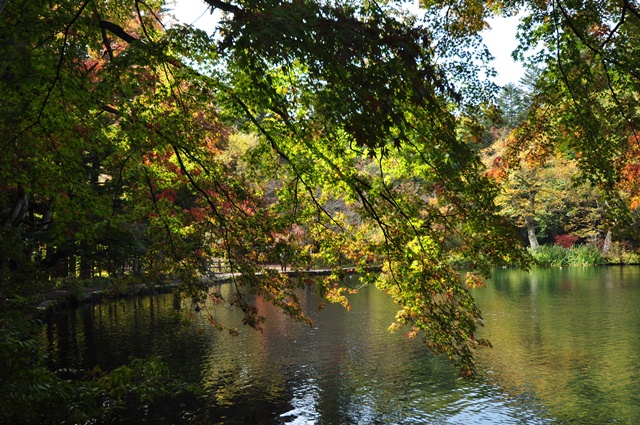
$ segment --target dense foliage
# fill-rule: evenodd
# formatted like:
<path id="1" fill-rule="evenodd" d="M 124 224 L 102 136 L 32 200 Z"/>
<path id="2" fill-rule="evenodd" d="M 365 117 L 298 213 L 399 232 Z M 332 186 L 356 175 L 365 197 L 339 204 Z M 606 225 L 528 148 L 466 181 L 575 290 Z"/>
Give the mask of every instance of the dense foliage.
<path id="1" fill-rule="evenodd" d="M 423 2 L 423 17 L 417 19 L 392 2 L 247 1 L 206 3 L 225 12 L 215 37 L 185 25 L 166 26 L 165 1 L 49 1 L 15 0 L 5 4 L 0 16 L 0 131 L 3 136 L 1 156 L 0 302 L 6 311 L 9 300 L 37 295 L 67 279 L 107 277 L 111 281 L 180 282 L 191 295 L 242 308 L 246 324 L 260 329 L 263 319 L 253 301 L 253 294 L 274 303 L 295 319 L 308 321 L 295 292 L 308 282 L 278 273 L 264 264 L 281 260 L 298 270 L 317 264 L 331 268 L 334 274 L 318 283 L 318 290 L 330 301 L 348 304 L 347 289 L 338 284 L 346 266 L 358 269 L 364 279 L 388 292 L 400 306 L 393 328 L 406 325 L 436 353 L 445 353 L 467 377 L 474 375 L 473 349 L 488 343 L 475 337 L 482 317 L 466 287 L 477 285 L 495 264 L 515 263 L 526 267 L 530 259 L 512 225 L 496 203 L 502 181 L 513 195 L 500 202 L 514 220 L 534 224 L 542 183 L 561 191 L 559 175 L 545 172 L 553 161 L 570 161 L 580 170 L 579 181 L 592 184 L 602 196 L 601 220 L 613 229 L 629 229 L 637 203 L 638 13 L 633 3 Z M 545 44 L 534 60 L 546 66 L 530 97 L 519 97 L 512 87 L 507 126 L 515 128 L 492 172 L 486 173 L 477 151 L 483 122 L 491 112 L 492 85 L 480 80 L 487 55 L 478 35 L 491 13 L 511 13 L 523 5 L 529 8 L 521 29 L 522 48 Z M 225 259 L 236 289 L 232 298 L 207 293 L 200 280 L 210 259 Z M 462 256 L 469 270 L 463 277 L 452 264 Z M 381 274 L 366 273 L 369 265 L 381 265 Z M 543 219 L 552 224 L 557 211 L 548 210 Z M 531 101 L 526 116 L 520 105 Z"/>

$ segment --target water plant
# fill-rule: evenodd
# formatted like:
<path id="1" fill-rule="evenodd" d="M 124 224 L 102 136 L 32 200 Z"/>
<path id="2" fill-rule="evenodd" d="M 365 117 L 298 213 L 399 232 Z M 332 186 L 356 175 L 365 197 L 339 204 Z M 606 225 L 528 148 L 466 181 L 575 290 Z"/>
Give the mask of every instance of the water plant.
<path id="1" fill-rule="evenodd" d="M 567 250 L 567 257 L 568 265 L 575 266 L 592 266 L 601 265 L 606 263 L 604 256 L 596 246 L 587 244 L 585 245 L 577 245 L 573 246 Z"/>

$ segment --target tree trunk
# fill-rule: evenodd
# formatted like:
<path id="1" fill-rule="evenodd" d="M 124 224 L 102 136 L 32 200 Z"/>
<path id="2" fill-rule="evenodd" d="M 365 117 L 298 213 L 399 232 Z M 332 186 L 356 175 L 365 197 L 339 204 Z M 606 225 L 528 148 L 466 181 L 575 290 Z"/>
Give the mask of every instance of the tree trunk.
<path id="1" fill-rule="evenodd" d="M 612 240 L 612 232 L 609 230 L 608 230 L 605 237 L 602 249 L 602 251 L 605 255 L 606 254 L 610 251 Z"/>
<path id="2" fill-rule="evenodd" d="M 528 237 L 531 249 L 535 250 L 535 249 L 539 248 L 539 245 L 536 234 L 534 222 L 534 216 L 530 215 L 525 217 L 525 221 L 527 232 Z"/>
<path id="3" fill-rule="evenodd" d="M 66 255 L 65 256 L 61 258 L 57 261 L 56 262 L 54 266 L 54 276 L 60 278 L 64 278 L 69 276 L 69 257 L 70 256 Z"/>
<path id="4" fill-rule="evenodd" d="M 19 226 L 22 222 L 27 214 L 29 205 L 27 193 L 21 187 L 18 193 L 16 202 L 12 211 L 6 219 L 4 224 L 6 227 L 13 226 Z"/>
<path id="5" fill-rule="evenodd" d="M 92 276 L 92 262 L 88 255 L 84 253 L 83 252 L 80 256 L 80 278 L 86 280 L 90 279 Z"/>
<path id="6" fill-rule="evenodd" d="M 531 249 L 535 250 L 539 248 L 539 244 L 537 238 L 535 228 L 535 198 L 537 193 L 534 191 L 529 192 L 529 214 L 525 216 L 525 223 L 528 237 Z"/>

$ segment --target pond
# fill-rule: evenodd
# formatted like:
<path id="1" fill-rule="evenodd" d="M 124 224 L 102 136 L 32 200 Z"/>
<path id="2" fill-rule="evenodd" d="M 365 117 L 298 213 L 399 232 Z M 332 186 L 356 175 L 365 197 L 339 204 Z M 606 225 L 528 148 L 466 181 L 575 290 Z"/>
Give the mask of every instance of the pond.
<path id="1" fill-rule="evenodd" d="M 133 357 L 161 356 L 176 374 L 205 388 L 196 400 L 177 399 L 157 406 L 126 413 L 128 423 L 265 424 L 570 424 L 640 423 L 640 267 L 610 267 L 598 268 L 538 269 L 528 273 L 515 270 L 497 270 L 487 287 L 473 291 L 487 323 L 481 335 L 490 339 L 494 348 L 478 351 L 479 380 L 472 382 L 460 380 L 447 361 L 429 354 L 421 343 L 387 331 L 397 309 L 387 296 L 374 288 L 364 288 L 352 298 L 352 312 L 331 304 L 319 310 L 317 298 L 310 290 L 302 298 L 315 321 L 313 328 L 295 323 L 268 305 L 259 305 L 268 320 L 263 333 L 241 328 L 239 337 L 212 329 L 205 311 L 196 312 L 190 302 L 172 295 L 118 301 L 57 312 L 48 322 L 49 350 L 53 366 L 91 370 L 96 364 L 105 370 L 123 364 Z M 240 315 L 235 311 L 222 308 L 211 311 L 216 321 L 229 326 L 240 322 Z M 357 285 L 357 276 L 347 283 Z"/>

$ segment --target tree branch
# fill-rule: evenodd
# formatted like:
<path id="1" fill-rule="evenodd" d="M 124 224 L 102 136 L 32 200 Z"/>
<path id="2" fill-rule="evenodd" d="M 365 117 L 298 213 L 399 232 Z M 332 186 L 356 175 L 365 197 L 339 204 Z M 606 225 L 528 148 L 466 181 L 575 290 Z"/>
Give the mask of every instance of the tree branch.
<path id="1" fill-rule="evenodd" d="M 99 27 L 109 31 L 120 38 L 129 43 L 132 43 L 139 40 L 139 39 L 128 33 L 120 26 L 109 21 L 99 20 Z"/>
<path id="2" fill-rule="evenodd" d="M 145 35 L 147 39 L 151 39 L 147 31 L 142 14 L 139 7 L 139 3 L 138 0 L 135 0 L 135 6 L 139 21 Z"/>
<path id="3" fill-rule="evenodd" d="M 224 2 L 220 0 L 203 0 L 213 8 L 211 9 L 219 9 L 226 12 L 231 13 L 238 13 L 243 11 L 242 9 L 236 6 L 229 3 Z"/>
<path id="4" fill-rule="evenodd" d="M 106 30 L 103 28 L 101 28 L 101 33 L 103 41 L 103 43 L 107 52 L 110 61 L 113 61 L 114 57 L 114 54 L 112 49 L 111 44 L 107 36 Z"/>
<path id="5" fill-rule="evenodd" d="M 624 7 L 628 10 L 639 20 L 640 20 L 640 14 L 637 9 L 635 9 L 629 0 L 623 0 Z"/>
<path id="6" fill-rule="evenodd" d="M 0 0 L 0 14 L 1 14 L 5 7 L 8 5 L 9 1 L 10 0 Z"/>
<path id="7" fill-rule="evenodd" d="M 175 246 L 172 233 L 170 228 L 164 216 L 160 210 L 157 203 L 157 197 L 154 189 L 153 184 L 147 170 L 145 166 L 144 171 L 145 177 L 150 193 L 153 205 L 155 210 L 163 224 L 172 253 L 175 260 L 178 261 L 181 259 L 177 252 Z"/>

